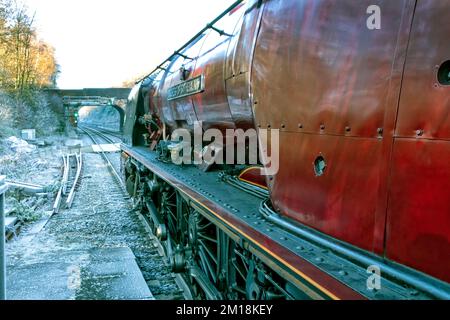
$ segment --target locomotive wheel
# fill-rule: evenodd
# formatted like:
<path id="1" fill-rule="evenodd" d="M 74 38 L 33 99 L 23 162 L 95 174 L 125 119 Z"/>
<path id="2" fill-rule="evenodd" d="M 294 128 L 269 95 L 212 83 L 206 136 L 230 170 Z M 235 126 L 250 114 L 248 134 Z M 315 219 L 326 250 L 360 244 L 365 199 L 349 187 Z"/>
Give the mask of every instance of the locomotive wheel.
<path id="1" fill-rule="evenodd" d="M 242 300 L 246 299 L 247 293 L 246 289 L 247 285 L 247 280 L 249 272 L 249 262 L 250 258 L 248 252 L 239 247 L 236 243 L 230 241 L 229 250 L 229 262 L 230 260 L 228 275 L 229 286 L 228 289 L 229 293 L 228 293 L 230 300 Z"/>
<path id="2" fill-rule="evenodd" d="M 144 207 L 143 203 L 143 199 L 145 192 L 145 187 L 143 183 L 142 184 L 141 174 L 140 172 L 136 170 L 133 175 L 129 176 L 126 182 L 126 187 L 127 191 L 131 197 L 133 204 L 134 209 L 136 209 L 142 211 L 143 207 Z"/>
<path id="3" fill-rule="evenodd" d="M 247 300 L 262 300 L 265 294 L 264 283 L 265 279 L 263 274 L 260 274 L 256 268 L 256 264 L 254 260 L 250 260 L 248 272 L 246 280 L 246 296 Z"/>
<path id="4" fill-rule="evenodd" d="M 130 175 L 126 180 L 126 189 L 128 194 L 132 197 L 134 192 L 135 179 L 135 175 Z"/>
<path id="5" fill-rule="evenodd" d="M 174 253 L 174 248 L 176 247 L 177 227 L 177 212 L 176 192 L 172 188 L 168 187 L 160 194 L 159 201 L 160 205 L 159 212 L 162 218 L 162 225 L 158 226 L 159 230 L 164 230 L 164 236 L 159 238 L 162 242 L 166 257 L 170 260 L 171 257 Z"/>
<path id="6" fill-rule="evenodd" d="M 286 292 L 278 285 L 261 265 L 258 268 L 258 262 L 256 258 L 252 256 L 249 252 L 243 249 L 237 243 L 231 243 L 230 248 L 229 261 L 230 259 L 228 278 L 229 276 L 229 298 L 233 300 L 269 300 L 284 299 L 290 295 Z"/>
<path id="7" fill-rule="evenodd" d="M 201 215 L 197 213 L 195 213 L 190 216 L 189 225 L 189 236 L 194 255 L 194 259 L 197 264 L 212 283 L 216 284 L 218 279 L 219 262 L 218 239 L 217 235 L 218 231 L 216 226 Z"/>
<path id="8" fill-rule="evenodd" d="M 153 227 L 156 236 L 159 232 L 165 235 L 159 237 L 166 256 L 172 268 L 173 272 L 181 274 L 190 287 L 192 297 L 197 300 L 226 298 L 232 300 L 244 300 L 277 299 L 283 296 L 283 289 L 276 284 L 255 257 L 232 240 L 212 222 L 196 211 L 187 203 L 175 189 L 167 185 L 161 192 L 153 193 L 152 200 L 159 210 L 161 224 Z M 138 183 L 135 201 L 139 203 L 144 203 L 143 194 L 149 194 L 145 184 Z M 140 181 L 139 173 L 135 178 Z M 136 180 L 129 183 L 134 182 L 136 186 Z"/>
<path id="9" fill-rule="evenodd" d="M 174 189 L 170 189 L 163 192 L 161 198 L 161 207 L 160 212 L 163 217 L 167 227 L 170 235 L 175 239 L 177 234 L 178 229 L 177 204 L 176 193 Z"/>
<path id="10" fill-rule="evenodd" d="M 161 227 L 165 227 L 167 231 L 167 236 L 163 238 L 166 254 L 172 267 L 173 271 L 179 273 L 184 271 L 186 263 L 186 256 L 190 251 L 188 247 L 188 234 L 189 216 L 192 210 L 179 194 L 178 192 L 171 188 L 167 188 L 160 196 L 160 212 L 163 219 L 164 223 Z"/>
<path id="11" fill-rule="evenodd" d="M 207 286 L 219 287 L 219 283 L 222 278 L 220 275 L 220 241 L 218 228 L 211 222 L 195 211 L 190 214 L 188 226 L 189 246 L 191 249 L 190 265 L 198 268 L 203 275 L 201 278 L 206 282 Z M 189 281 L 193 289 L 194 296 L 198 299 L 204 299 L 209 297 L 203 289 L 205 283 L 198 283 L 199 280 L 189 275 L 188 274 Z"/>

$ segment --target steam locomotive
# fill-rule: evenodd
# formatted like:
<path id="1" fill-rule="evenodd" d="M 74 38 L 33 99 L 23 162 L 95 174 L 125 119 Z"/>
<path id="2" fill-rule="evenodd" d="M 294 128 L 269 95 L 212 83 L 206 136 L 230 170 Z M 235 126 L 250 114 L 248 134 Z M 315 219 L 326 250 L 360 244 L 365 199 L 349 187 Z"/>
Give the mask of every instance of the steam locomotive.
<path id="1" fill-rule="evenodd" d="M 158 238 L 172 268 L 186 284 L 192 299 L 450 299 L 450 46 L 447 40 L 450 33 L 450 2 L 446 0 L 338 0 L 249 0 L 236 2 L 137 84 L 131 92 L 127 107 L 122 148 L 122 169 L 127 188 L 137 208 Z M 225 145 L 239 148 L 239 141 L 225 139 L 230 131 L 257 131 L 259 155 L 265 150 L 259 132 L 278 132 L 279 169 L 267 174 L 267 162 L 249 163 L 249 146 L 245 147 L 245 161 L 235 165 L 202 161 L 195 164 L 175 164 L 177 158 L 193 159 L 199 154 L 230 154 Z M 194 144 L 174 133 L 181 129 L 193 136 L 199 122 L 201 134 L 211 129 L 223 134 L 224 139 L 198 143 L 198 148 L 184 149 Z"/>

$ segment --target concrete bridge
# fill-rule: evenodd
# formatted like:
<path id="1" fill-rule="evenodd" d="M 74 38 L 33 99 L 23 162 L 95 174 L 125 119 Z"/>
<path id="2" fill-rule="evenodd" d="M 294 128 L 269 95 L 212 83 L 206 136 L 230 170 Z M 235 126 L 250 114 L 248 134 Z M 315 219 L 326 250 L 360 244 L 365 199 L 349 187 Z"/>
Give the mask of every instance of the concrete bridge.
<path id="1" fill-rule="evenodd" d="M 50 96 L 57 97 L 61 99 L 64 106 L 66 122 L 67 121 L 76 127 L 78 119 L 77 118 L 79 110 L 84 107 L 96 107 L 94 106 L 103 107 L 109 106 L 117 110 L 120 116 L 120 129 L 122 131 L 125 117 L 125 110 L 127 99 L 132 88 L 86 88 L 84 89 L 50 89 L 45 92 Z"/>

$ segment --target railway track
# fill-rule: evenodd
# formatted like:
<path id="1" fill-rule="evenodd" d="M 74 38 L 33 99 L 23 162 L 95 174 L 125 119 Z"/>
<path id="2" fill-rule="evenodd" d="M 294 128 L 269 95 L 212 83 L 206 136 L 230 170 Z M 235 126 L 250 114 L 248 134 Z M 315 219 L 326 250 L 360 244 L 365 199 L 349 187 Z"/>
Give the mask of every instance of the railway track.
<path id="1" fill-rule="evenodd" d="M 93 143 L 97 145 L 100 150 L 99 154 L 105 162 L 112 177 L 113 177 L 121 191 L 125 200 L 129 202 L 131 208 L 133 205 L 128 194 L 124 183 L 119 174 L 120 170 L 119 167 L 114 165 L 115 162 L 114 155 L 104 150 L 101 144 L 115 144 L 121 142 L 121 138 L 112 134 L 107 130 L 103 130 L 98 128 L 79 126 L 78 128 L 82 133 L 86 134 Z M 159 270 L 160 274 L 158 278 L 161 283 L 174 282 L 179 289 L 174 291 L 175 290 L 164 290 L 160 293 L 152 291 L 156 299 L 163 300 L 169 300 L 192 299 L 188 286 L 180 276 L 164 270 Z M 156 254 L 163 260 L 167 270 L 170 270 L 169 262 L 165 257 L 163 248 L 149 226 L 149 221 L 140 212 L 133 210 L 143 226 L 150 241 L 155 251 L 148 253 L 153 255 Z M 151 271 L 147 270 L 144 263 L 141 264 L 138 260 L 138 265 L 141 267 L 144 277 L 147 281 L 147 278 L 152 279 Z M 154 283 L 156 280 L 150 280 L 150 283 Z"/>
<path id="2" fill-rule="evenodd" d="M 63 165 L 63 173 L 60 187 L 55 201 L 53 207 L 53 214 L 59 213 L 61 209 L 66 208 L 71 209 L 75 196 L 76 189 L 77 189 L 81 180 L 81 175 L 83 167 L 83 156 L 81 152 L 78 154 L 69 154 L 62 157 Z"/>
<path id="3" fill-rule="evenodd" d="M 121 143 L 117 139 L 113 139 L 106 134 L 98 130 L 92 128 L 84 127 L 78 127 L 78 129 L 87 135 L 94 144 L 98 145 L 100 151 L 99 153 L 107 165 L 109 171 L 118 185 L 125 195 L 127 195 L 125 185 L 122 180 L 118 172 L 118 168 L 114 166 L 111 160 L 108 156 L 108 152 L 102 146 L 102 140 L 108 144 Z"/>
<path id="4" fill-rule="evenodd" d="M 108 136 L 116 138 L 120 141 L 122 140 L 122 133 L 118 131 L 116 131 L 102 127 L 98 126 L 91 127 L 91 125 L 89 128 Z"/>
<path id="5" fill-rule="evenodd" d="M 88 131 L 91 135 L 99 137 L 108 143 L 119 143 L 122 141 L 122 137 L 120 133 L 112 130 L 106 129 L 99 127 L 93 127 L 79 126 L 78 128 L 82 131 L 84 132 Z M 98 139 L 94 139 L 97 141 L 98 143 Z"/>

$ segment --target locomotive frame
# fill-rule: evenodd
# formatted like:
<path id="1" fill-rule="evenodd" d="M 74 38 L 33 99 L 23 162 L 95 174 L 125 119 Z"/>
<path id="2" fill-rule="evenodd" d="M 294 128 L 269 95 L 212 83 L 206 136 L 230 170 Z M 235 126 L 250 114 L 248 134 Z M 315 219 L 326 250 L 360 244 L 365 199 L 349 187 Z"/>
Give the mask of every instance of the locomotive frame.
<path id="1" fill-rule="evenodd" d="M 299 225 L 294 228 L 271 211 L 264 219 L 260 214 L 259 208 L 266 212 L 264 200 L 253 193 L 236 193 L 236 187 L 217 179 L 217 172 L 200 172 L 196 167 L 180 167 L 159 161 L 157 153 L 149 153 L 146 147 L 128 147 L 124 145 L 122 161 L 128 188 L 137 208 L 149 223 L 163 247 L 174 272 L 182 273 L 188 287 L 195 288 L 192 277 L 201 283 L 201 290 L 193 288 L 192 297 L 200 299 L 331 299 L 335 300 L 376 299 L 430 299 L 435 298 L 448 299 L 448 285 L 406 267 L 384 261 L 375 256 Z M 182 211 L 189 210 L 189 217 L 193 215 L 206 220 L 217 228 L 220 240 L 214 252 L 221 254 L 230 244 L 250 261 L 257 261 L 262 272 L 259 280 L 270 277 L 269 281 L 257 281 L 250 275 L 247 291 L 232 288 L 236 285 L 229 275 L 227 260 L 236 263 L 236 257 L 221 257 L 221 278 L 222 283 L 217 283 L 203 274 L 208 265 L 203 265 L 203 269 L 194 263 L 198 259 L 196 251 L 191 249 L 192 243 L 182 247 L 173 240 L 190 234 L 191 223 L 169 227 L 172 214 L 166 206 L 177 209 L 177 215 Z M 378 265 L 383 271 L 383 287 L 379 290 L 368 290 L 367 285 L 368 277 L 367 266 Z M 176 197 L 176 201 L 166 205 L 164 199 Z"/>

